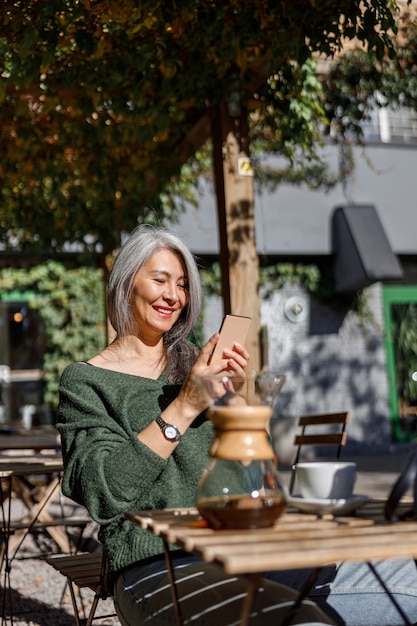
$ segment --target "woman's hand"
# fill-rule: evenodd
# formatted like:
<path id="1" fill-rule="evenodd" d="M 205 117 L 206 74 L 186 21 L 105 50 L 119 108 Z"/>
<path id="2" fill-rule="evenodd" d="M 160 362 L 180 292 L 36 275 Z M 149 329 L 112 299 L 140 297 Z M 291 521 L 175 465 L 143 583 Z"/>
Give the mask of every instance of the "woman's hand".
<path id="1" fill-rule="evenodd" d="M 248 353 L 244 347 L 238 344 L 234 345 L 231 350 L 225 350 L 222 359 L 212 364 L 208 364 L 209 358 L 219 338 L 219 333 L 215 333 L 202 348 L 192 368 L 178 395 L 161 414 L 162 420 L 175 425 L 183 435 L 195 418 L 213 402 L 213 394 L 205 391 L 202 378 L 207 377 L 214 377 L 215 397 L 224 398 L 229 391 L 239 403 L 239 398 L 236 394 L 236 389 L 240 387 L 242 379 L 245 375 L 249 357 Z M 139 440 L 164 458 L 168 458 L 177 444 L 167 440 L 161 435 L 159 426 L 153 421 L 149 426 L 138 434 Z M 226 383 L 222 379 L 222 375 L 229 376 L 233 372 L 233 383 L 229 377 Z M 227 385 L 231 385 L 230 390 Z"/>
<path id="2" fill-rule="evenodd" d="M 233 374 L 236 379 L 241 379 L 245 377 L 249 358 L 249 354 L 243 345 L 235 343 L 231 350 L 225 350 L 223 353 L 223 358 L 212 364 L 208 364 L 210 356 L 219 338 L 219 333 L 215 333 L 202 348 L 179 394 L 178 399 L 182 402 L 195 409 L 196 415 L 205 409 L 210 404 L 210 400 L 207 394 L 204 394 L 203 382 L 198 380 L 205 377 L 227 375 Z M 222 385 L 222 389 L 219 392 L 219 397 L 227 392 Z"/>

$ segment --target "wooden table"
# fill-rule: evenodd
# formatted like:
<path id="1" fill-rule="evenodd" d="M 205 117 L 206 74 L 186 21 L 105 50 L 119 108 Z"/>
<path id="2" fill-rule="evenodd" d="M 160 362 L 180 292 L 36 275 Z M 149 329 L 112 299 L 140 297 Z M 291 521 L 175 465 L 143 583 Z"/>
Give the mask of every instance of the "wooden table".
<path id="1" fill-rule="evenodd" d="M 59 487 L 61 475 L 63 470 L 63 462 L 60 454 L 48 455 L 35 454 L 27 457 L 0 457 L 0 481 L 1 525 L 6 544 L 6 559 L 11 552 L 14 556 L 31 527 L 36 521 L 43 522 L 52 521 L 52 516 L 47 512 L 47 507 L 51 499 Z M 25 528 L 17 532 L 11 541 L 12 513 L 12 498 L 18 498 L 25 506 L 27 512 L 24 518 Z M 41 495 L 35 499 L 33 495 L 33 486 L 28 482 L 28 478 L 37 475 L 43 475 L 51 477 L 45 486 L 40 489 Z M 58 528 L 49 528 L 48 531 L 61 548 L 67 547 L 68 541 L 62 530 Z"/>
<path id="2" fill-rule="evenodd" d="M 53 518 L 47 510 L 48 505 L 59 487 L 63 468 L 62 456 L 58 454 L 34 454 L 29 456 L 15 457 L 17 456 L 0 457 L 0 479 L 1 527 L 6 538 L 8 553 L 12 552 L 14 557 L 24 538 L 36 522 L 52 522 Z M 22 531 L 16 531 L 11 540 L 12 512 L 12 498 L 18 498 L 28 511 L 24 517 L 25 527 Z M 68 539 L 60 527 L 49 527 L 46 529 L 63 551 L 68 550 Z M 34 487 L 27 479 L 36 475 L 44 475 L 48 477 L 47 484 L 39 488 L 36 500 L 33 494 Z"/>
<path id="3" fill-rule="evenodd" d="M 49 512 L 48 507 L 60 487 L 63 468 L 63 462 L 61 454 L 38 453 L 24 456 L 0 456 L 0 572 L 3 568 L 3 583 L 0 587 L 1 625 L 7 623 L 6 612 L 8 603 L 10 624 L 13 624 L 13 609 L 11 593 L 11 570 L 12 564 L 25 539 L 32 530 L 40 528 L 49 534 L 57 544 L 63 553 L 73 550 L 73 544 L 68 533 L 64 532 L 63 525 L 80 527 L 79 539 L 90 518 L 70 516 L 58 517 Z M 18 499 L 24 504 L 27 511 L 22 519 L 18 521 L 12 520 L 12 499 Z M 44 475 L 47 479 L 45 483 L 35 484 L 31 482 L 36 476 L 40 477 Z"/>
<path id="4" fill-rule="evenodd" d="M 10 575 L 11 565 L 27 535 L 35 529 L 41 528 L 50 535 L 63 553 L 69 553 L 77 549 L 84 529 L 91 520 L 89 514 L 78 516 L 62 514 L 61 516 L 52 514 L 48 509 L 49 505 L 60 488 L 63 469 L 63 461 L 60 453 L 43 453 L 19 456 L 0 456 L 0 503 L 1 507 L 0 530 L 0 569 L 4 566 L 3 584 L 0 595 L 2 608 L 1 626 L 6 623 L 6 596 L 8 592 L 11 625 L 13 622 Z M 27 510 L 23 518 L 16 522 L 12 517 L 12 497 L 21 500 Z M 69 527 L 78 528 L 79 532 L 75 542 L 69 533 L 63 530 Z M 46 479 L 44 483 L 32 484 L 33 478 L 45 475 Z"/>
<path id="5" fill-rule="evenodd" d="M 47 511 L 47 506 L 60 484 L 60 479 L 63 469 L 60 440 L 55 428 L 27 431 L 23 429 L 0 433 L 0 480 L 1 526 L 4 542 L 0 549 L 0 571 L 5 557 L 10 563 L 34 523 L 52 521 L 52 517 Z M 28 511 L 24 519 L 23 527 L 11 535 L 11 508 L 12 496 L 18 499 L 24 504 Z M 52 476 L 47 485 L 41 488 L 41 496 L 34 499 L 33 494 L 33 487 L 28 478 L 35 475 L 45 475 Z M 60 527 L 47 527 L 47 531 L 63 551 L 68 550 L 68 538 Z"/>
<path id="6" fill-rule="evenodd" d="M 16 546 L 20 547 L 19 535 L 26 536 L 27 532 L 18 531 L 11 541 L 10 537 L 11 509 L 12 495 L 22 501 L 28 510 L 28 514 L 25 518 L 26 522 L 37 521 L 46 521 L 53 518 L 44 510 L 58 487 L 63 467 L 60 440 L 56 429 L 41 429 L 29 431 L 23 429 L 19 432 L 14 430 L 8 433 L 0 433 L 0 464 L 2 523 L 2 528 L 8 538 L 8 550 L 14 552 Z M 43 474 L 47 475 L 56 474 L 44 489 L 41 497 L 35 502 L 32 493 L 33 489 L 27 477 Z M 50 534 L 62 549 L 67 543 L 61 529 L 57 528 L 51 530 Z M 0 570 L 4 555 L 0 551 Z M 7 501 L 7 513 L 4 505 Z"/>
<path id="7" fill-rule="evenodd" d="M 217 563 L 227 574 L 244 576 L 248 582 L 247 593 L 241 612 L 241 625 L 246 626 L 249 622 L 250 609 L 262 575 L 267 571 L 304 568 L 318 568 L 338 561 L 362 561 L 370 563 L 373 559 L 383 559 L 397 557 L 412 557 L 417 559 L 417 524 L 411 521 L 392 524 L 384 521 L 382 501 L 370 501 L 360 508 L 354 516 L 339 517 L 328 515 L 321 517 L 314 514 L 299 513 L 289 508 L 272 528 L 252 530 L 212 530 L 206 526 L 195 509 L 160 510 L 126 513 L 127 518 L 162 539 L 164 545 L 168 569 L 170 575 L 177 625 L 182 623 L 173 570 L 169 555 L 169 544 L 176 545 L 208 562 Z M 405 502 L 400 505 L 403 510 L 410 508 L 410 504 Z"/>
<path id="8" fill-rule="evenodd" d="M 58 432 L 53 429 L 49 430 L 22 430 L 21 432 L 13 431 L 0 433 L 0 452 L 16 450 L 20 451 L 27 450 L 60 450 L 61 446 Z"/>
<path id="9" fill-rule="evenodd" d="M 6 594 L 9 593 L 9 603 L 11 611 L 11 596 L 10 573 L 12 563 L 25 538 L 36 523 L 52 521 L 52 516 L 47 512 L 47 507 L 53 495 L 59 487 L 63 464 L 61 455 L 44 455 L 39 454 L 25 457 L 10 456 L 0 457 L 0 497 L 1 521 L 0 568 L 4 568 L 4 573 L 2 591 L 2 624 L 5 623 L 6 599 Z M 32 490 L 25 478 L 36 475 L 52 475 L 52 479 L 42 491 L 41 496 L 38 500 L 33 499 Z M 12 520 L 12 497 L 17 497 L 24 503 L 28 511 L 20 528 L 15 529 L 15 524 Z M 48 527 L 46 531 L 63 547 L 68 545 L 68 539 L 60 527 Z"/>

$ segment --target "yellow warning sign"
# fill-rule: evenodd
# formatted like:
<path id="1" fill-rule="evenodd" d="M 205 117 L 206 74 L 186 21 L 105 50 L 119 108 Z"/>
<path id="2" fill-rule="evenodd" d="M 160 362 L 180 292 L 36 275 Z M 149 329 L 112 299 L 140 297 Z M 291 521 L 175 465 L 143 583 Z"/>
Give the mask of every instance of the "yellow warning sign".
<path id="1" fill-rule="evenodd" d="M 252 176 L 254 175 L 254 171 L 252 166 L 251 161 L 248 157 L 243 157 L 238 159 L 238 171 L 239 175 L 244 176 Z"/>

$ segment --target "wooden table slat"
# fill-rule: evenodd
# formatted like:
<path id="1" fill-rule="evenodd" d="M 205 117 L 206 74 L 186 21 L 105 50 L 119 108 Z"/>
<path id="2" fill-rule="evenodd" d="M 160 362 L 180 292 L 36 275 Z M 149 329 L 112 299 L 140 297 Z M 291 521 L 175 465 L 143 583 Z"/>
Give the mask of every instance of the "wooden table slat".
<path id="1" fill-rule="evenodd" d="M 317 542 L 323 539 L 330 543 L 332 537 L 337 541 L 346 539 L 351 542 L 361 537 L 372 542 L 381 542 L 381 537 L 386 535 L 386 528 L 373 525 L 369 520 L 361 525 L 356 525 L 345 527 L 322 526 L 318 520 L 317 525 L 310 524 L 309 530 L 302 526 L 297 526 L 289 532 L 281 532 L 273 531 L 263 534 L 245 534 L 244 539 L 245 550 L 248 545 L 255 544 L 260 551 L 267 550 L 272 543 L 277 546 L 281 544 L 286 545 L 288 541 L 299 541 L 300 548 L 305 543 Z M 161 530 L 158 534 L 171 544 L 179 543 L 186 551 L 192 551 L 195 547 L 208 549 L 212 546 L 220 546 L 231 551 L 242 547 L 242 535 L 225 534 L 204 529 L 199 530 L 171 528 Z M 401 527 L 397 532 L 398 535 L 407 532 L 416 532 L 417 528 L 412 522 Z"/>
<path id="2" fill-rule="evenodd" d="M 276 559 L 280 559 L 282 555 L 288 554 L 288 538 L 285 540 L 273 540 L 262 543 L 247 543 L 243 546 L 237 544 L 232 546 L 230 543 L 219 543 L 215 545 L 208 545 L 203 542 L 195 542 L 195 548 L 207 561 L 211 561 L 215 559 L 217 554 L 224 554 L 231 557 L 235 555 L 245 554 L 251 557 L 255 555 L 260 558 L 265 554 L 273 552 Z M 329 536 L 325 536 L 309 539 L 298 539 L 298 552 L 308 551 L 309 552 L 323 552 L 323 554 L 330 550 L 350 550 L 352 555 L 356 555 L 357 550 L 363 547 L 371 549 L 375 545 L 379 546 L 381 542 L 381 535 L 368 535 L 353 536 L 351 534 L 339 535 L 333 535 L 333 533 Z M 413 533 L 415 538 L 415 531 L 396 535 L 396 542 L 411 542 Z M 182 541 L 178 539 L 178 544 L 183 545 Z M 324 560 L 328 559 L 325 555 Z M 291 548 L 291 556 L 293 551 Z"/>
<path id="3" fill-rule="evenodd" d="M 322 547 L 302 552 L 288 551 L 278 556 L 270 552 L 260 555 L 254 550 L 252 555 L 249 550 L 240 555 L 217 554 L 212 560 L 222 565 L 227 574 L 246 574 L 288 569 L 316 567 L 343 561 L 370 561 L 376 559 L 383 559 L 407 557 L 417 558 L 417 547 L 410 549 L 410 538 L 404 538 L 404 542 L 399 541 L 394 544 L 383 545 L 379 543 L 374 545 L 367 544 L 363 545 L 336 546 L 332 548 Z M 198 549 L 195 554 L 199 554 Z"/>
<path id="4" fill-rule="evenodd" d="M 347 560 L 364 560 L 408 556 L 417 557 L 417 524 L 413 521 L 390 524 L 383 518 L 383 501 L 371 501 L 359 509 L 357 516 L 325 516 L 321 518 L 316 515 L 290 511 L 285 513 L 272 528 L 252 530 L 224 530 L 216 531 L 206 527 L 196 510 L 131 512 L 125 516 L 169 543 L 177 545 L 200 556 L 207 561 L 220 562 L 228 573 L 252 573 L 275 569 L 318 566 L 328 562 Z M 404 511 L 411 504 L 407 501 L 400 504 Z"/>

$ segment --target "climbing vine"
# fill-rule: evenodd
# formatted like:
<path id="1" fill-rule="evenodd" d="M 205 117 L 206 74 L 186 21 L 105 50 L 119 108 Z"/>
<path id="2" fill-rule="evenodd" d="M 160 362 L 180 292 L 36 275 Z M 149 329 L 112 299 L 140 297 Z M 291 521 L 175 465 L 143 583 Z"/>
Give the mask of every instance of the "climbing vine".
<path id="1" fill-rule="evenodd" d="M 43 366 L 45 386 L 44 403 L 53 409 L 57 407 L 59 381 L 62 370 L 71 362 L 87 359 L 102 349 L 106 341 L 105 289 L 102 270 L 91 267 L 69 268 L 55 260 L 26 269 L 6 268 L 0 269 L 0 300 L 20 299 L 19 294 L 25 294 L 30 309 L 37 311 L 46 347 L 43 357 Z M 279 263 L 260 268 L 260 282 L 263 297 L 267 298 L 288 283 L 297 284 L 332 306 L 340 307 L 340 300 L 332 291 L 332 274 L 330 269 L 313 264 L 289 263 Z M 206 297 L 221 294 L 221 267 L 217 262 L 200 271 L 203 290 Z M 360 292 L 349 307 L 357 312 L 362 320 L 370 318 L 366 297 Z M 191 338 L 200 347 L 204 340 L 204 310 Z"/>
<path id="2" fill-rule="evenodd" d="M 281 288 L 288 283 L 297 284 L 304 287 L 310 292 L 326 300 L 330 298 L 333 293 L 332 284 L 332 275 L 331 270 L 327 271 L 315 264 L 304 264 L 303 263 L 279 263 L 260 268 L 260 274 L 259 279 L 260 285 L 263 289 L 263 296 L 267 298 L 271 296 L 274 291 Z M 210 268 L 206 268 L 200 271 L 204 291 L 209 295 L 221 295 L 221 271 L 220 264 L 215 261 Z"/>
<path id="3" fill-rule="evenodd" d="M 318 264 L 313 263 L 307 264 L 295 262 L 281 262 L 260 268 L 259 282 L 263 298 L 270 298 L 274 292 L 282 288 L 289 283 L 305 288 L 309 293 L 329 306 L 336 309 L 345 311 L 350 310 L 358 314 L 360 325 L 368 321 L 373 321 L 373 314 L 370 308 L 366 294 L 362 291 L 350 296 L 335 295 L 334 286 L 334 279 L 332 267 L 328 263 Z M 204 292 L 208 295 L 221 295 L 221 271 L 220 264 L 216 262 L 210 267 L 200 271 Z"/>
<path id="4" fill-rule="evenodd" d="M 106 338 L 104 284 L 102 272 L 98 268 L 84 267 L 69 269 L 63 264 L 53 261 L 26 269 L 6 268 L 0 270 L 0 299 L 6 299 L 7 295 L 16 292 L 16 298 L 21 292 L 30 293 L 27 297 L 30 309 L 38 311 L 39 321 L 43 331 L 46 348 L 43 360 L 43 366 L 45 387 L 44 392 L 44 402 L 52 408 L 56 408 L 58 397 L 58 385 L 61 372 L 68 363 L 89 358 L 103 348 Z"/>

